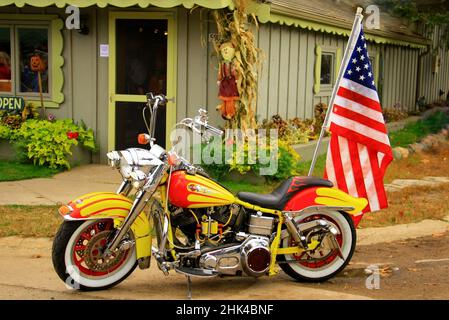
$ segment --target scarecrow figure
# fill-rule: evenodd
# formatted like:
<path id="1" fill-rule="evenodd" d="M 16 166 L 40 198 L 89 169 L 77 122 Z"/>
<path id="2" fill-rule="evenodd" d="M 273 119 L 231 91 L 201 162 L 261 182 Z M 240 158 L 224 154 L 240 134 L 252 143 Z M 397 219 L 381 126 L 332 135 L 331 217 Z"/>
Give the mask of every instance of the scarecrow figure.
<path id="1" fill-rule="evenodd" d="M 219 99 L 224 102 L 216 108 L 220 111 L 222 118 L 228 120 L 232 119 L 236 113 L 236 101 L 239 100 L 239 94 L 237 86 L 237 73 L 235 67 L 235 49 L 231 42 L 225 42 L 219 47 L 222 60 L 219 66 L 218 80 L 217 83 L 219 86 Z"/>

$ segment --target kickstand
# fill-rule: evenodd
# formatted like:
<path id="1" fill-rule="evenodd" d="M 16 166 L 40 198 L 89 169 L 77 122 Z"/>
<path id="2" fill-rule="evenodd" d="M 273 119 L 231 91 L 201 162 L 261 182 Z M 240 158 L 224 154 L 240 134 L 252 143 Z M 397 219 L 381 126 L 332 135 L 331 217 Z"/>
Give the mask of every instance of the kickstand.
<path id="1" fill-rule="evenodd" d="M 187 281 L 187 291 L 188 289 L 187 296 L 188 300 L 192 300 L 191 282 L 191 277 L 186 275 Z"/>

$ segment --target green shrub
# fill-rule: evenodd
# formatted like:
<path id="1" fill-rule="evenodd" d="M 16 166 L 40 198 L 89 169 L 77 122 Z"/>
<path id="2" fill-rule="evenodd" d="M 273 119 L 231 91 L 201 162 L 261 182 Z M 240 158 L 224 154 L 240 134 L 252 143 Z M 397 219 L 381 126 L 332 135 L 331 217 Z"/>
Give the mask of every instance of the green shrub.
<path id="1" fill-rule="evenodd" d="M 426 119 L 419 120 L 415 122 L 407 124 L 403 129 L 393 132 L 389 134 L 392 147 L 396 147 L 398 146 L 405 147 L 418 141 L 422 138 L 432 133 L 436 133 L 443 128 L 449 123 L 449 116 L 446 112 L 438 111 L 430 116 Z"/>
<path id="2" fill-rule="evenodd" d="M 45 120 L 38 120 L 32 119 L 24 122 L 19 129 L 13 131 L 11 137 L 18 152 L 22 157 L 30 160 L 35 164 L 48 166 L 50 168 L 62 168 L 60 167 L 70 168 L 70 164 L 67 157 L 72 154 L 71 147 L 80 143 L 87 149 L 92 151 L 96 151 L 96 147 L 92 130 L 86 128 L 85 124 L 77 125 L 70 119 L 58 120 L 52 122 Z M 78 133 L 77 137 L 69 137 L 71 133 Z"/>
<path id="3" fill-rule="evenodd" d="M 215 157 L 214 150 L 221 148 L 221 159 L 211 164 L 206 164 L 203 158 L 201 165 L 212 177 L 218 180 L 225 178 L 228 173 L 232 171 L 236 171 L 243 175 L 252 172 L 257 176 L 260 176 L 260 170 L 263 168 L 267 168 L 269 164 L 263 164 L 258 157 L 258 150 L 252 157 L 249 153 L 249 149 L 248 144 L 245 144 L 243 148 L 238 149 L 234 146 L 231 154 L 227 157 L 225 144 L 219 142 L 213 142 L 209 145 L 198 145 L 193 148 L 196 148 L 201 147 L 203 151 L 207 148 L 211 151 L 206 154 L 218 160 L 219 156 Z M 266 180 L 271 181 L 283 180 L 298 173 L 300 157 L 290 145 L 278 139 L 278 152 L 274 155 L 274 150 L 266 148 L 262 151 L 268 156 L 273 156 L 275 161 L 277 161 L 277 171 L 272 175 L 265 175 Z M 213 146 L 212 143 L 221 143 L 221 144 L 218 148 Z M 249 161 L 249 159 L 256 160 L 254 161 Z M 243 163 L 240 161 L 243 157 Z"/>
<path id="4" fill-rule="evenodd" d="M 0 139 L 4 139 L 9 140 L 11 135 L 11 130 L 8 126 L 0 124 Z"/>

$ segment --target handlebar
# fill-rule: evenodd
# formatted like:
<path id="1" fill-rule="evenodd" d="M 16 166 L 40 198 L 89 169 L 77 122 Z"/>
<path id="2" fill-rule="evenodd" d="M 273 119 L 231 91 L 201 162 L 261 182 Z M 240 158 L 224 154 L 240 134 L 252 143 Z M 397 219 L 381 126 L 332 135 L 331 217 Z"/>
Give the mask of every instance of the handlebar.
<path id="1" fill-rule="evenodd" d="M 169 99 L 163 94 L 154 95 L 152 92 L 148 92 L 150 93 L 146 93 L 146 97 L 149 103 L 153 105 L 153 106 L 157 103 L 158 106 L 165 105 L 171 99 Z"/>

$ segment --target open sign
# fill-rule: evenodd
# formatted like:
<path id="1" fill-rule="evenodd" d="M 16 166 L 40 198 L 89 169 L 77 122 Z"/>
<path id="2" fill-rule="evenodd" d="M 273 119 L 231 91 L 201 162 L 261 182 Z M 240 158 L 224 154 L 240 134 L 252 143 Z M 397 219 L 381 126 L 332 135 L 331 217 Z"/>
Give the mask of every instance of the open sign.
<path id="1" fill-rule="evenodd" d="M 24 109 L 25 105 L 24 99 L 22 97 L 0 96 L 0 110 L 13 111 L 17 111 L 15 110 L 21 111 Z"/>

